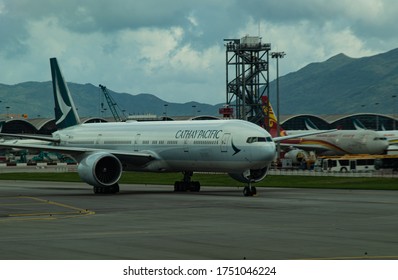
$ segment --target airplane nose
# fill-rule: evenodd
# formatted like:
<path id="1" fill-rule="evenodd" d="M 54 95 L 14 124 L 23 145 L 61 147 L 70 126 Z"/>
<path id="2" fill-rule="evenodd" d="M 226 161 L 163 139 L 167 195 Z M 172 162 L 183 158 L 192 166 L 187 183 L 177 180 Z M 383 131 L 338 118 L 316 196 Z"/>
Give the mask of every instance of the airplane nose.
<path id="1" fill-rule="evenodd" d="M 382 152 L 380 153 L 385 153 L 387 151 L 389 144 L 390 143 L 386 140 L 382 140 L 384 141 L 379 141 L 381 142 L 380 144 L 380 148 Z"/>
<path id="2" fill-rule="evenodd" d="M 275 143 L 273 143 L 270 145 L 264 146 L 261 153 L 261 160 L 265 162 L 270 162 L 274 160 L 276 156 L 276 150 Z"/>
<path id="3" fill-rule="evenodd" d="M 251 151 L 251 160 L 247 159 L 253 164 L 253 169 L 259 169 L 268 166 L 275 158 L 276 152 L 274 143 L 267 143 L 267 145 L 257 145 L 254 150 Z"/>
<path id="4" fill-rule="evenodd" d="M 384 154 L 386 151 L 389 145 L 388 141 L 387 140 L 383 140 L 379 139 L 374 141 L 372 146 L 371 153 L 376 154 Z"/>

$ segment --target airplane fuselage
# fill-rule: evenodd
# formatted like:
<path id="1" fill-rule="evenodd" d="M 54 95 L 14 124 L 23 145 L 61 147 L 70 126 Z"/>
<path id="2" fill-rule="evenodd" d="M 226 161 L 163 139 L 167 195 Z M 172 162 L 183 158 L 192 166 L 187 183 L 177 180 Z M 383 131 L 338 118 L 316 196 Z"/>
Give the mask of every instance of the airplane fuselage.
<path id="1" fill-rule="evenodd" d="M 248 122 L 237 120 L 213 120 L 209 121 L 181 121 L 159 122 L 129 122 L 121 123 L 81 124 L 55 132 L 52 137 L 60 139 L 60 146 L 98 149 L 112 151 L 118 150 L 150 154 L 156 159 L 143 166 L 137 166 L 133 161 L 123 160 L 123 170 L 142 171 L 163 171 L 167 172 L 184 171 L 240 172 L 251 169 L 261 169 L 268 166 L 275 156 L 275 144 L 267 131 L 260 127 Z"/>
<path id="2" fill-rule="evenodd" d="M 306 146 L 322 148 L 336 154 L 383 154 L 388 147 L 388 143 L 385 137 L 382 137 L 374 131 L 368 130 L 338 130 L 338 131 L 294 139 L 284 141 L 285 144 L 289 144 L 296 145 L 302 148 Z M 289 136 L 295 133 L 300 133 L 303 131 L 288 131 Z"/>

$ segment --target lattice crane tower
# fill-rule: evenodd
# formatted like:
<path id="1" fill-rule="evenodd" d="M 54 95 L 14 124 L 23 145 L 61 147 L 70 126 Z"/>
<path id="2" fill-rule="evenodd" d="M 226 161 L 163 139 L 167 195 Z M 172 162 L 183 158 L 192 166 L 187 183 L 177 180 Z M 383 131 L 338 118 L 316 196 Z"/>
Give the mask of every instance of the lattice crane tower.
<path id="1" fill-rule="evenodd" d="M 261 97 L 265 95 L 269 97 L 269 52 L 271 49 L 271 43 L 261 43 L 261 37 L 246 36 L 240 39 L 224 39 L 226 50 L 226 102 L 227 106 L 234 108 L 236 118 L 250 121 L 259 125 L 264 126 L 265 112 L 264 114 Z"/>

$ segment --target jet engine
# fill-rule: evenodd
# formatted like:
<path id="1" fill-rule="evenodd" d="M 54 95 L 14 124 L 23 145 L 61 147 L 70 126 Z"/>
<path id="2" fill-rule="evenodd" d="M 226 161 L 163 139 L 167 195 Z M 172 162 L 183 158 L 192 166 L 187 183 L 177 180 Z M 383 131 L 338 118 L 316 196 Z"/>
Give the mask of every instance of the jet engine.
<path id="1" fill-rule="evenodd" d="M 299 149 L 291 149 L 291 150 L 286 153 L 285 153 L 284 157 L 285 159 L 289 159 L 291 160 L 293 164 L 300 164 L 304 161 L 305 161 L 309 160 L 310 156 L 309 155 L 306 151 Z"/>
<path id="2" fill-rule="evenodd" d="M 262 180 L 266 177 L 268 169 L 268 165 L 267 167 L 260 169 L 253 170 L 253 169 L 247 171 L 242 173 L 229 173 L 229 176 L 238 181 L 243 183 L 247 183 L 258 182 Z"/>
<path id="3" fill-rule="evenodd" d="M 85 182 L 91 185 L 95 188 L 99 188 L 110 187 L 116 185 L 120 178 L 122 173 L 122 165 L 118 158 L 110 153 L 102 152 L 97 152 L 90 155 L 81 160 L 78 166 L 78 173 L 81 179 Z"/>

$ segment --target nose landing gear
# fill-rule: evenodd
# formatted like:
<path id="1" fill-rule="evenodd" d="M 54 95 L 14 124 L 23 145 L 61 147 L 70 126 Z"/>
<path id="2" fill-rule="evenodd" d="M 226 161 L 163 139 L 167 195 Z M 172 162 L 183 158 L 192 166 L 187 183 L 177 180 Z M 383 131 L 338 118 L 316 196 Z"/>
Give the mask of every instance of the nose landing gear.
<path id="1" fill-rule="evenodd" d="M 251 187 L 251 182 L 249 182 L 248 186 L 245 186 L 243 190 L 243 195 L 246 196 L 255 196 L 257 193 L 256 187 L 252 186 Z"/>

